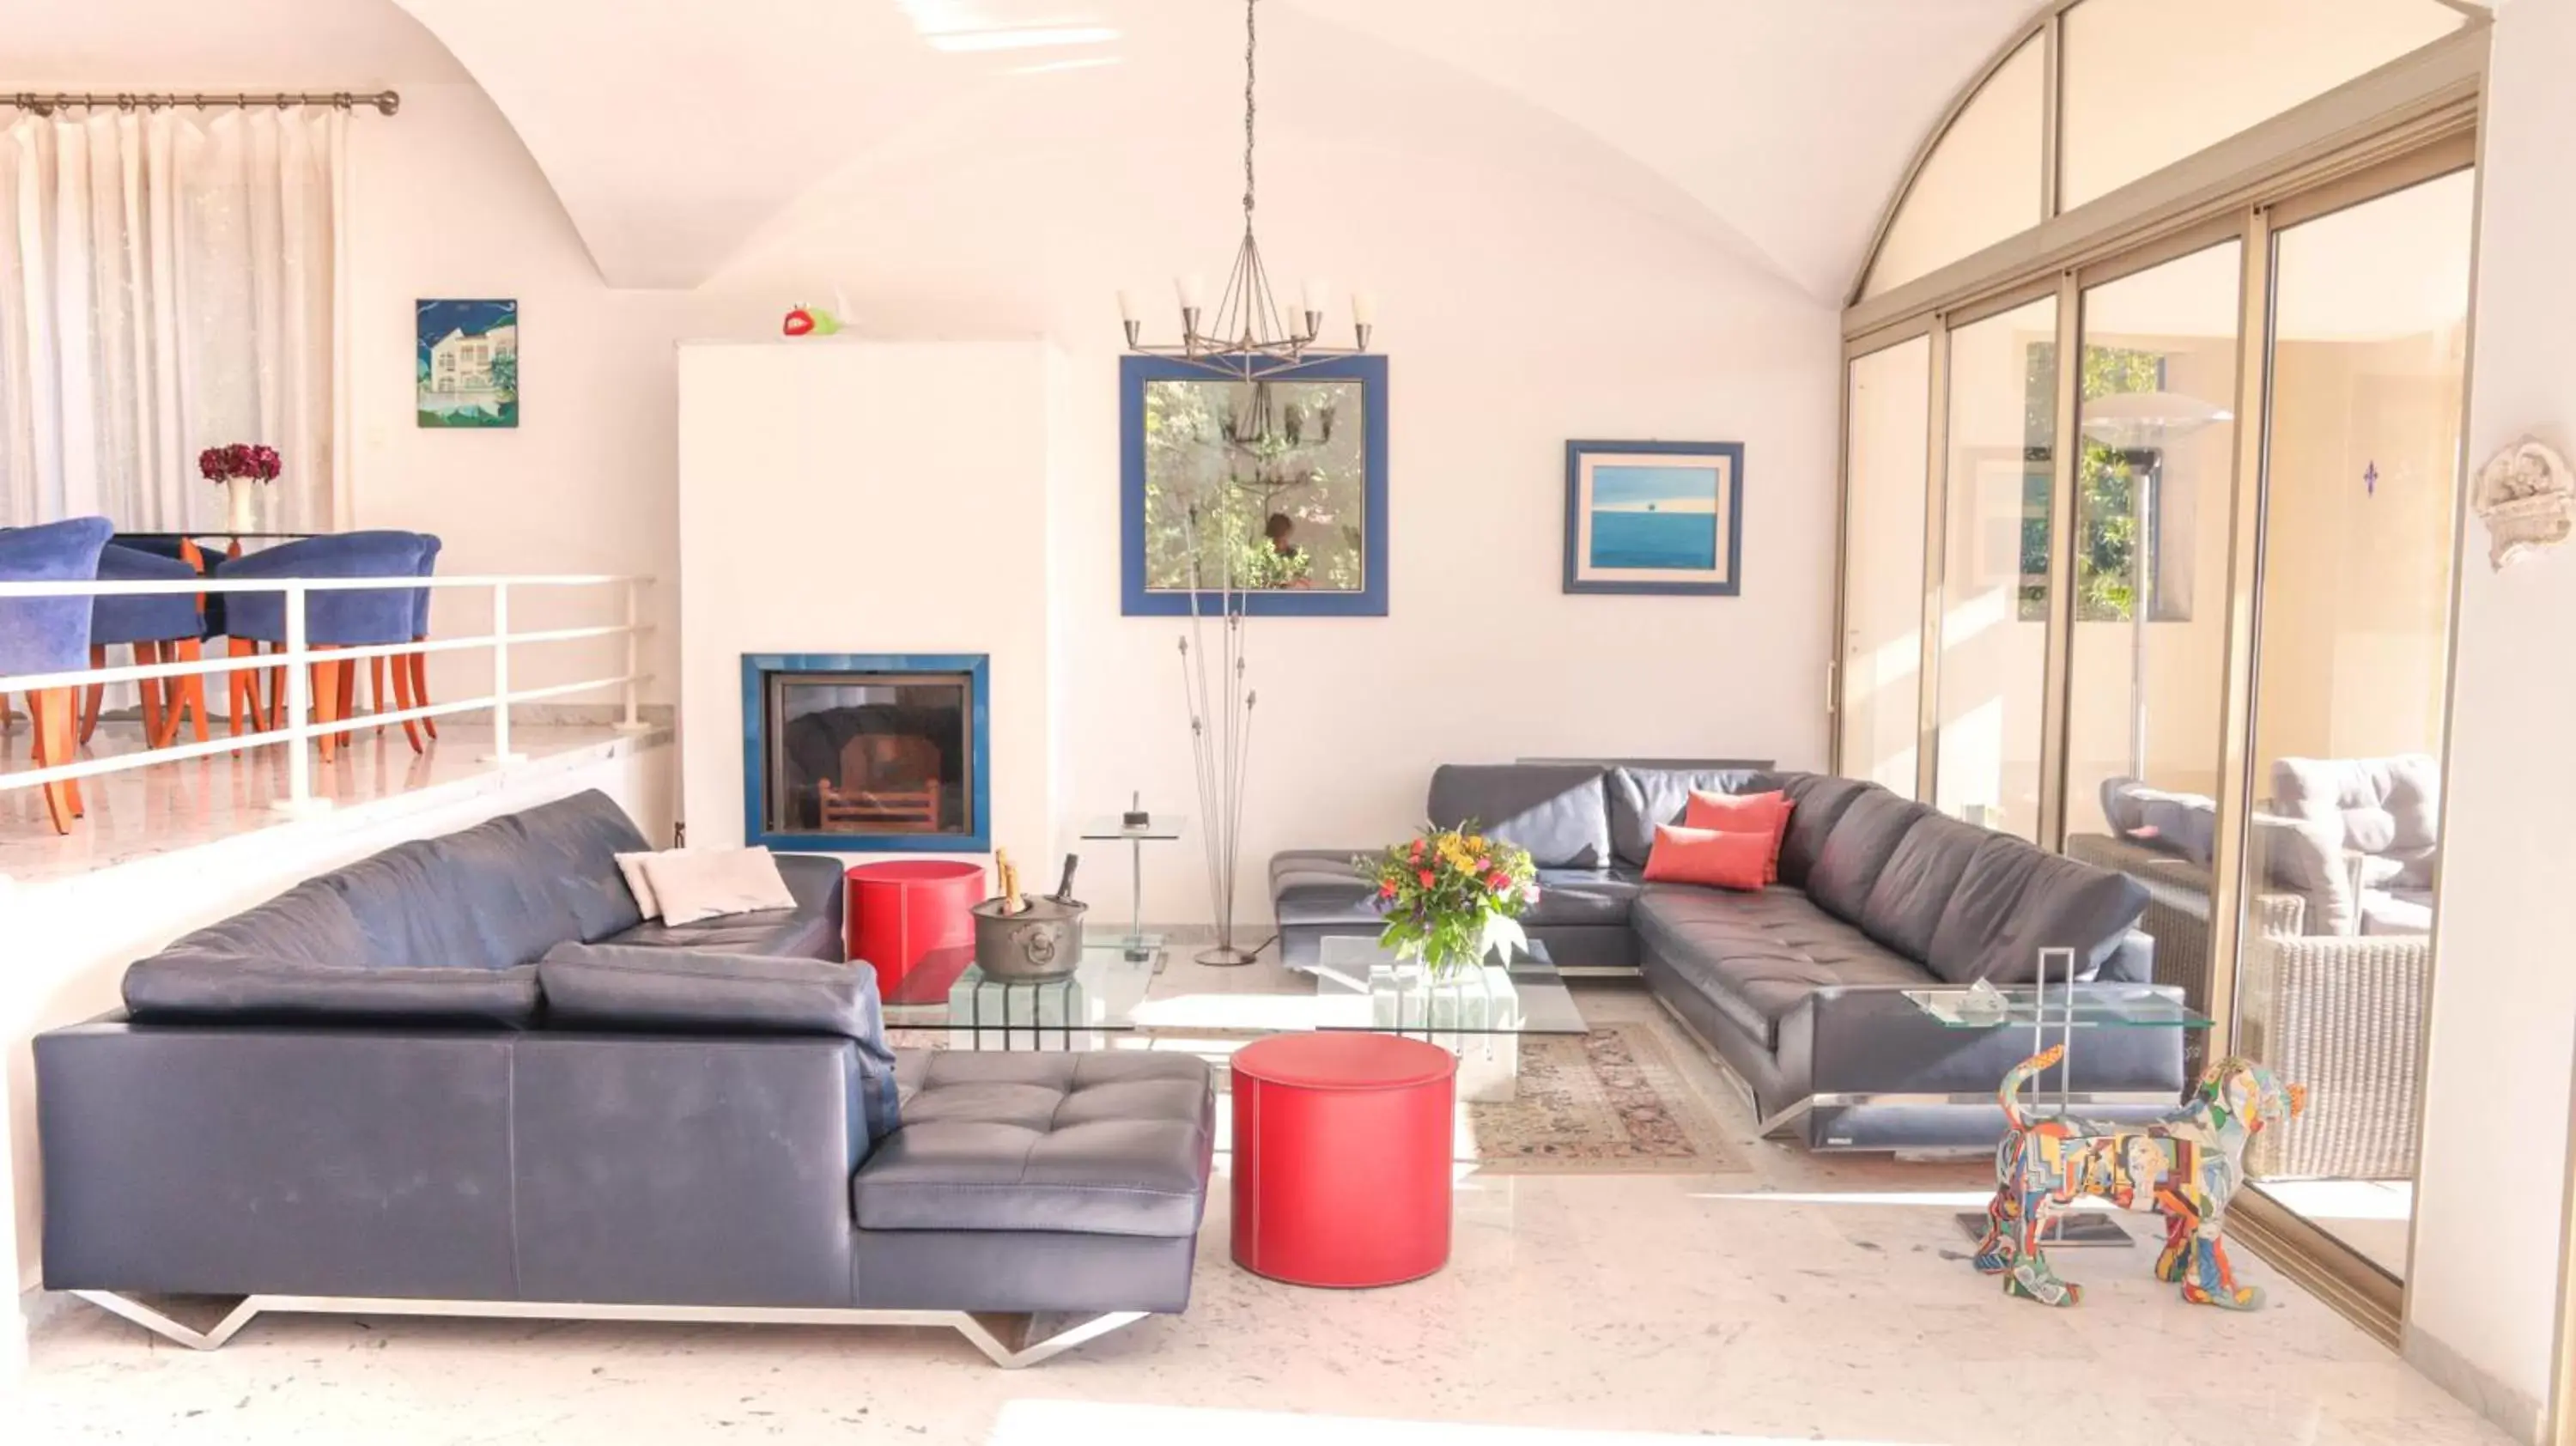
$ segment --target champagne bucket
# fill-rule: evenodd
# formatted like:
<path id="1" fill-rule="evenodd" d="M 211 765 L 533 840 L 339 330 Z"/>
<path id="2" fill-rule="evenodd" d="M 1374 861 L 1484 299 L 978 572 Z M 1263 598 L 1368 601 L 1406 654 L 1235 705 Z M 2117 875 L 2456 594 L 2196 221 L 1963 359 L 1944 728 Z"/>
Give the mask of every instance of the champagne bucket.
<path id="1" fill-rule="evenodd" d="M 1073 973 L 1081 961 L 1083 920 L 1088 905 L 1039 896 L 1027 899 L 1028 908 L 1018 914 L 1004 913 L 1006 901 L 995 897 L 972 906 L 976 962 L 986 979 L 1002 982 L 1027 982 L 1062 978 Z"/>

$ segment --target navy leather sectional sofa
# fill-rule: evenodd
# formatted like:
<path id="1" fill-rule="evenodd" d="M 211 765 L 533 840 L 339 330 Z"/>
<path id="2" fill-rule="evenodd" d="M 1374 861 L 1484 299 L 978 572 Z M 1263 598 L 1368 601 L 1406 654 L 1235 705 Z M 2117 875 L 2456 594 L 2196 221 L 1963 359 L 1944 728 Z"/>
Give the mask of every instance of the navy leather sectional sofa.
<path id="1" fill-rule="evenodd" d="M 612 800 L 590 793 L 370 857 L 180 940 L 127 972 L 125 1013 L 46 1033 L 35 1041 L 44 1195 L 44 1280 L 195 1346 L 217 1345 L 260 1309 L 952 1324 L 1002 1364 L 1024 1364 L 1144 1314 L 1186 1307 L 1214 1136 L 1209 1070 L 1195 1057 L 1157 1053 L 1021 1054 L 889 1050 L 870 970 L 839 964 L 841 866 L 831 859 L 782 857 L 797 906 L 677 928 L 643 923 L 611 856 L 647 846 Z M 212 1331 L 183 1325 L 134 1298 L 144 1294 L 241 1295 L 244 1303 Z M 972 1313 L 1071 1313 L 1085 1322 L 1044 1339 L 1004 1340 Z"/>
<path id="2" fill-rule="evenodd" d="M 2004 1072 L 2032 1051 L 2029 1029 L 1948 1029 L 1913 1004 L 1905 990 L 2034 981 L 2041 948 L 2076 949 L 2080 995 L 2180 994 L 2151 982 L 2151 940 L 2135 929 L 2147 896 L 2128 876 L 2043 852 L 2022 840 L 1955 821 L 1870 783 L 1800 772 L 1639 764 L 1520 763 L 1441 766 L 1431 779 L 1426 816 L 1443 827 L 1471 819 L 1534 853 L 1543 895 L 1523 924 L 1567 972 L 1635 973 L 1746 1089 L 1768 1133 L 1793 1133 L 1812 1148 L 1932 1150 L 1992 1145 L 2004 1127 L 1993 1093 Z M 1794 801 L 1775 886 L 1752 894 L 1642 879 L 1657 823 L 1679 823 L 1692 789 L 1739 794 L 1781 789 Z M 2089 1029 L 2075 1048 L 2072 1080 L 2051 1073 L 2101 1118 L 2148 1118 L 2172 1107 L 2185 1085 L 2183 1033 L 2174 1029 Z M 1310 968 L 1325 935 L 1377 932 L 1373 893 L 1349 862 L 1360 849 L 1296 849 L 1273 857 L 1269 877 L 1286 960 Z"/>

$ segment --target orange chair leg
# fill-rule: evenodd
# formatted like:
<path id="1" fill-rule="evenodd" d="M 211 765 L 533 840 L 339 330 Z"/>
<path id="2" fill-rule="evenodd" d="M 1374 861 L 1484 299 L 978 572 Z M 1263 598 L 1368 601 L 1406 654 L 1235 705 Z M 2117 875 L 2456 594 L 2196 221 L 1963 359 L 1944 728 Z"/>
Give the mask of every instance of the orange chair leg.
<path id="1" fill-rule="evenodd" d="M 430 700 L 426 684 L 426 653 L 413 653 L 408 660 L 412 675 L 412 692 L 415 706 L 422 707 L 430 706 Z M 432 741 L 440 737 L 434 716 L 421 719 L 423 729 Z M 415 642 L 426 642 L 426 634 L 414 639 Z"/>
<path id="2" fill-rule="evenodd" d="M 418 704 L 412 690 L 409 658 L 399 656 L 392 659 L 391 674 L 396 710 L 407 711 Z M 405 718 L 401 726 L 410 745 L 417 754 L 423 751 L 420 728 L 428 720 Z"/>
<path id="3" fill-rule="evenodd" d="M 354 717 L 358 688 L 358 666 L 355 660 L 339 662 L 338 696 L 340 700 L 340 718 L 345 721 Z M 342 742 L 354 745 L 355 728 L 343 728 L 338 736 Z"/>
<path id="4" fill-rule="evenodd" d="M 373 714 L 387 713 L 387 658 L 379 654 L 369 660 L 369 711 Z M 375 725 L 375 731 L 380 735 L 385 726 L 380 722 Z"/>
<path id="5" fill-rule="evenodd" d="M 283 664 L 265 671 L 267 692 L 266 727 L 272 732 L 285 726 L 285 700 L 289 686 L 288 667 Z M 262 645 L 267 653 L 282 655 L 285 651 L 285 644 Z"/>
<path id="6" fill-rule="evenodd" d="M 151 748 L 165 747 L 168 741 L 164 735 L 164 721 L 166 710 L 164 699 L 165 680 L 148 679 L 138 682 L 146 745 Z M 137 665 L 156 665 L 162 662 L 162 644 L 157 641 L 138 641 L 131 646 Z"/>
<path id="7" fill-rule="evenodd" d="M 232 735 L 238 739 L 245 731 L 245 717 L 249 717 L 257 727 L 265 727 L 265 721 L 259 700 L 259 669 L 239 668 L 227 673 L 230 691 L 229 708 Z M 258 644 L 252 640 L 235 637 L 227 640 L 227 655 L 233 658 L 246 658 L 257 655 Z"/>
<path id="8" fill-rule="evenodd" d="M 193 731 L 195 741 L 202 742 L 209 738 L 205 674 L 192 674 L 173 681 L 168 723 L 169 740 L 175 741 L 183 723 L 192 712 L 194 720 Z M 165 654 L 180 662 L 200 662 L 203 658 L 202 639 L 188 638 L 166 646 Z"/>
<path id="9" fill-rule="evenodd" d="M 104 684 L 92 683 L 82 690 L 79 726 L 79 741 L 85 747 L 91 742 L 97 726 L 102 704 Z M 106 645 L 94 644 L 89 647 L 89 666 L 93 671 L 106 667 Z"/>
<path id="10" fill-rule="evenodd" d="M 311 664 L 313 695 L 312 720 L 317 724 L 329 724 L 341 718 L 340 685 L 345 665 L 335 661 L 324 661 Z M 338 730 L 326 730 L 316 735 L 323 761 L 330 762 L 335 758 Z M 313 645 L 319 650 L 329 645 Z"/>
<path id="11" fill-rule="evenodd" d="M 34 723 L 34 757 L 39 768 L 69 762 L 75 752 L 73 741 L 76 730 L 74 689 L 57 688 L 31 691 L 28 695 L 29 710 Z M 75 780 L 59 780 L 42 786 L 51 820 L 59 833 L 69 834 L 72 821 L 83 812 Z"/>

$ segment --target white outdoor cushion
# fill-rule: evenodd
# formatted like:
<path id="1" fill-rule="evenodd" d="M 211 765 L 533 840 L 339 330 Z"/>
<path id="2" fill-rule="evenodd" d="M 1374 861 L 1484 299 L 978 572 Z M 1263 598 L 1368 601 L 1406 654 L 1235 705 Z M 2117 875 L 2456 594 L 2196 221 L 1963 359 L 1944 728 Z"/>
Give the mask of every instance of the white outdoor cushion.
<path id="1" fill-rule="evenodd" d="M 649 851 L 615 853 L 614 859 L 639 907 L 643 919 L 649 921 L 660 917 L 661 910 L 643 865 L 644 860 L 653 856 Z"/>
<path id="2" fill-rule="evenodd" d="M 686 849 L 646 855 L 640 862 L 665 924 L 677 926 L 727 914 L 794 907 L 796 902 L 767 847 L 735 849 Z"/>

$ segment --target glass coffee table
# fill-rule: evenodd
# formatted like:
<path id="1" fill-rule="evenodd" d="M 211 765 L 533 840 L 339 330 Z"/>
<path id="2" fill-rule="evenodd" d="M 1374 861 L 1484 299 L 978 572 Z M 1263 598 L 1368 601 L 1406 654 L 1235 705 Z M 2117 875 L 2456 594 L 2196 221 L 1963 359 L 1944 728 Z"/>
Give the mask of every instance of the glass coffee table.
<path id="1" fill-rule="evenodd" d="M 2037 1055 L 2053 1043 L 2066 1045 L 2067 1055 L 2058 1067 L 2034 1077 L 2027 1096 L 2034 1117 L 2079 1117 L 2082 1099 L 2072 1091 L 2072 1063 L 2087 1031 L 2153 1029 L 2202 1032 L 2212 1027 L 2212 1018 L 2187 1006 L 2176 989 L 2147 985 L 2089 984 L 2078 987 L 2022 985 L 1998 988 L 1938 987 L 1903 990 L 1904 998 L 1946 1030 L 1973 1032 L 2016 1029 L 2030 1032 L 2029 1054 Z M 2135 1242 L 2108 1210 L 2061 1211 L 2051 1218 L 2045 1244 L 2075 1247 L 2122 1247 Z M 1959 1212 L 1958 1226 L 1972 1238 L 1982 1240 L 1989 1225 L 1986 1211 Z"/>
<path id="2" fill-rule="evenodd" d="M 1510 964 L 1434 985 L 1366 937 L 1326 938 L 1314 970 L 1285 972 L 1281 989 L 1247 988 L 1244 973 L 1231 970 L 1199 987 L 1192 965 L 1165 966 L 1161 957 L 1134 958 L 1123 936 L 1088 943 L 1073 973 L 1052 981 L 1004 981 L 985 977 L 967 947 L 928 952 L 881 1003 L 889 1029 L 943 1031 L 949 1048 L 1055 1050 L 1140 1047 L 1134 1036 L 1225 1037 L 1312 1031 L 1375 1031 L 1428 1039 L 1460 1055 L 1462 1098 L 1493 1097 L 1517 1078 L 1518 1040 L 1525 1035 L 1579 1035 L 1587 1029 L 1582 1014 L 1542 944 Z"/>

